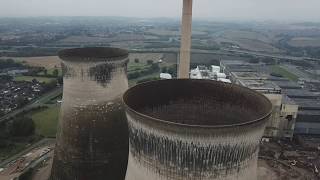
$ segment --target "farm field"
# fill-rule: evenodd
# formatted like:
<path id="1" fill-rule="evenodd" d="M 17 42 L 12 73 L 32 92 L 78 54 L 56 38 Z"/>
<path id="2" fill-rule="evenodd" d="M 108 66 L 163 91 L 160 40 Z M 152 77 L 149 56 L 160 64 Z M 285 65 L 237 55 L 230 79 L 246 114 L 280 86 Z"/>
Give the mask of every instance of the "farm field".
<path id="1" fill-rule="evenodd" d="M 180 36 L 180 31 L 176 30 L 159 29 L 158 29 L 151 29 L 147 31 L 148 33 L 158 36 Z M 192 33 L 192 35 L 205 35 L 208 33 L 200 30 L 193 30 Z"/>
<path id="2" fill-rule="evenodd" d="M 15 57 L 11 58 L 13 59 L 20 62 L 24 63 L 30 66 L 39 67 L 45 67 L 47 69 L 54 69 L 55 67 L 57 68 L 61 68 L 61 61 L 58 56 L 45 56 L 41 57 Z"/>
<path id="3" fill-rule="evenodd" d="M 223 42 L 227 43 L 231 43 L 239 46 L 243 49 L 260 52 L 279 53 L 283 52 L 282 51 L 271 44 L 277 40 L 271 35 L 268 35 L 261 32 L 257 32 L 248 30 L 249 31 L 243 30 L 228 30 L 226 31 L 214 38 L 217 43 L 223 43 Z"/>
<path id="4" fill-rule="evenodd" d="M 294 47 L 320 47 L 320 38 L 318 37 L 295 37 L 297 38 L 292 38 L 289 42 L 288 40 L 288 44 Z"/>
<path id="5" fill-rule="evenodd" d="M 44 56 L 42 57 L 13 57 L 12 59 L 26 64 L 30 66 L 40 67 L 44 67 L 49 70 L 48 71 L 49 75 L 51 71 L 52 71 L 56 68 L 60 69 L 61 67 L 61 61 L 58 56 Z M 175 60 L 174 54 L 166 53 L 167 54 L 159 53 L 130 53 L 129 56 L 130 61 L 133 62 L 135 58 L 138 58 L 141 63 L 145 63 L 149 60 L 157 61 L 162 58 L 164 57 L 168 62 L 176 63 L 176 58 Z"/>
<path id="6" fill-rule="evenodd" d="M 238 38 L 247 39 L 256 40 L 261 41 L 267 43 L 271 43 L 272 41 L 272 39 L 268 36 L 265 34 L 258 32 L 253 31 L 237 30 L 226 30 L 228 31 L 224 31 L 224 33 L 222 35 L 223 37 L 231 39 L 240 39 Z"/>
<path id="7" fill-rule="evenodd" d="M 268 43 L 261 41 L 252 39 L 248 39 L 240 38 L 234 40 L 235 44 L 239 45 L 241 48 L 253 51 L 268 52 L 273 53 L 277 53 L 282 52 L 277 48 Z"/>
<path id="8" fill-rule="evenodd" d="M 70 36 L 57 42 L 57 44 L 74 44 L 85 43 L 89 44 L 100 43 L 107 43 L 121 41 L 133 41 L 133 40 L 137 41 L 141 41 L 147 38 L 142 35 L 132 34 L 120 34 L 113 37 L 106 37 L 100 36 L 102 37 L 96 36 Z M 146 37 L 149 38 L 151 37 Z"/>

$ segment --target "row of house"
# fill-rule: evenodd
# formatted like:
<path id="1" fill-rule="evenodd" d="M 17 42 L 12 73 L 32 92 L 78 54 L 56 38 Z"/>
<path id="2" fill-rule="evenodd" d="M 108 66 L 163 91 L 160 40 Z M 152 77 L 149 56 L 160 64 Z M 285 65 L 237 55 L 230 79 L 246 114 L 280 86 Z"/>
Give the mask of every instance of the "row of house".
<path id="1" fill-rule="evenodd" d="M 0 110 L 5 114 L 10 112 L 31 101 L 37 97 L 43 92 L 43 88 L 40 83 L 35 81 L 31 82 L 22 81 L 24 82 L 22 82 L 10 81 L 0 85 Z"/>

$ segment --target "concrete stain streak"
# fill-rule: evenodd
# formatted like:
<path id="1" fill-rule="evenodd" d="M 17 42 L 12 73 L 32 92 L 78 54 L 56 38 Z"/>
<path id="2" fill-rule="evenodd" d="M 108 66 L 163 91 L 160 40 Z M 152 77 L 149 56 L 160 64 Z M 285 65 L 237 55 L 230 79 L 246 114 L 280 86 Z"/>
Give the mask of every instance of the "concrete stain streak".
<path id="1" fill-rule="evenodd" d="M 188 80 L 171 80 L 146 83 L 135 87 L 127 91 L 124 96 L 124 101 L 127 106 L 126 112 L 129 130 L 129 156 L 126 180 L 146 180 L 150 179 L 157 180 L 212 180 L 216 179 L 233 180 L 255 180 L 257 176 L 257 159 L 259 148 L 259 143 L 265 128 L 266 123 L 270 116 L 272 104 L 264 97 L 249 90 L 216 82 L 199 80 L 194 81 Z M 223 114 L 236 112 L 237 117 L 225 115 Z M 221 98 L 221 96 L 228 96 L 228 92 L 232 98 Z M 182 94 L 175 93 L 183 88 Z M 197 91 L 205 89 L 204 94 Z M 255 111 L 256 106 L 260 107 L 259 111 Z M 260 120 L 251 122 L 252 120 L 261 118 Z M 221 94 L 215 92 L 227 93 Z M 240 125 L 236 123 L 245 123 Z"/>
<path id="2" fill-rule="evenodd" d="M 128 82 L 126 74 L 126 68 L 128 59 L 125 55 L 120 58 L 109 57 L 103 58 L 103 49 L 99 49 L 100 54 L 99 57 L 86 58 L 74 57 L 72 51 L 64 54 L 68 55 L 63 57 L 64 86 L 63 93 L 63 100 L 60 115 L 56 146 L 51 175 L 51 180 L 97 180 L 112 179 L 117 180 L 124 179 L 127 164 L 128 146 L 128 134 L 127 125 L 121 98 L 125 90 L 128 89 Z M 97 50 L 90 48 L 87 53 L 93 50 L 96 52 Z M 76 52 L 81 54 L 78 49 Z"/>

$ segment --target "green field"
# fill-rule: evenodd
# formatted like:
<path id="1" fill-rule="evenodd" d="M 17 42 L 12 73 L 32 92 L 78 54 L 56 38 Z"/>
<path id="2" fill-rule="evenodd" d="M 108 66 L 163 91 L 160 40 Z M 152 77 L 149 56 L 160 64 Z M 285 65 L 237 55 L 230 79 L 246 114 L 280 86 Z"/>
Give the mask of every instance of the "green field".
<path id="1" fill-rule="evenodd" d="M 28 81 L 30 82 L 34 79 L 36 79 L 40 82 L 48 83 L 49 82 L 55 79 L 55 78 L 38 77 L 28 76 L 17 76 L 13 79 L 16 81 Z"/>
<path id="2" fill-rule="evenodd" d="M 280 74 L 281 75 L 286 78 L 287 78 L 293 81 L 298 81 L 299 79 L 299 77 L 283 68 L 279 66 L 272 66 L 272 73 Z"/>
<path id="3" fill-rule="evenodd" d="M 36 133 L 43 136 L 48 137 L 55 137 L 57 128 L 60 106 L 53 106 L 46 109 L 36 112 L 33 114 L 31 116 L 36 126 Z"/>
<path id="4" fill-rule="evenodd" d="M 139 71 L 143 70 L 149 67 L 151 66 L 149 65 L 148 64 L 139 62 L 140 63 L 130 62 L 128 65 L 128 72 L 132 72 Z"/>

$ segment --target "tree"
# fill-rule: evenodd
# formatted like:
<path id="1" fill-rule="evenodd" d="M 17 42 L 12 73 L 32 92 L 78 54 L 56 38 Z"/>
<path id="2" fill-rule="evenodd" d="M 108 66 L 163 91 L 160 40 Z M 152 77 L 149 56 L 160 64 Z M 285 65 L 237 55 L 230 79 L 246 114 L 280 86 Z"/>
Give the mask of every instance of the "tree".
<path id="1" fill-rule="evenodd" d="M 2 81 L 7 82 L 8 81 L 12 81 L 13 79 L 13 77 L 9 75 L 1 75 L 0 78 L 0 83 Z"/>
<path id="2" fill-rule="evenodd" d="M 168 72 L 168 68 L 166 67 L 162 67 L 161 72 L 163 73 L 167 73 Z"/>
<path id="3" fill-rule="evenodd" d="M 8 59 L 4 60 L 0 60 L 0 69 L 10 68 L 15 67 L 20 67 L 24 66 L 20 63 L 16 62 L 12 59 Z"/>
<path id="4" fill-rule="evenodd" d="M 46 83 L 43 85 L 44 91 L 47 91 L 51 90 L 56 87 L 57 83 L 57 80 L 51 80 L 50 82 Z"/>
<path id="5" fill-rule="evenodd" d="M 128 74 L 128 78 L 129 80 L 138 78 L 138 76 L 139 78 L 141 74 L 139 73 L 141 72 L 135 71 L 137 72 L 130 73 Z"/>
<path id="6" fill-rule="evenodd" d="M 147 64 L 149 65 L 153 64 L 153 61 L 151 60 L 147 60 Z"/>
<path id="7" fill-rule="evenodd" d="M 44 69 L 44 75 L 47 76 L 47 69 Z"/>
<path id="8" fill-rule="evenodd" d="M 54 77 L 58 77 L 59 73 L 58 69 L 54 69 L 52 74 L 53 74 Z"/>
<path id="9" fill-rule="evenodd" d="M 23 117 L 18 117 L 13 120 L 12 123 L 9 128 L 9 131 L 12 136 L 20 137 L 23 136 L 28 136 L 33 135 L 33 134 L 35 131 L 35 125 L 32 119 L 28 117 L 25 117 L 21 116 Z"/>
<path id="10" fill-rule="evenodd" d="M 158 71 L 159 71 L 160 68 L 158 64 L 157 63 L 153 63 L 151 66 L 151 68 L 153 72 Z"/>
<path id="11" fill-rule="evenodd" d="M 0 117 L 1 117 L 5 114 L 4 111 L 0 110 Z"/>
<path id="12" fill-rule="evenodd" d="M 157 77 L 148 77 L 150 78 L 145 78 L 138 81 L 137 80 L 137 84 L 138 84 L 151 81 L 159 80 L 161 78 Z"/>
<path id="13" fill-rule="evenodd" d="M 18 108 L 20 108 L 27 104 L 28 104 L 28 100 L 26 98 L 19 96 L 17 99 L 17 104 Z"/>
<path id="14" fill-rule="evenodd" d="M 177 64 L 174 65 L 169 67 L 168 69 L 168 73 L 172 75 L 173 77 L 177 77 Z"/>
<path id="15" fill-rule="evenodd" d="M 137 58 L 135 58 L 134 61 L 135 63 L 139 63 L 139 59 Z"/>
<path id="16" fill-rule="evenodd" d="M 63 77 L 58 77 L 57 80 L 58 84 L 62 85 L 63 83 Z"/>

